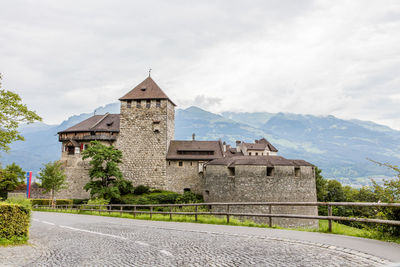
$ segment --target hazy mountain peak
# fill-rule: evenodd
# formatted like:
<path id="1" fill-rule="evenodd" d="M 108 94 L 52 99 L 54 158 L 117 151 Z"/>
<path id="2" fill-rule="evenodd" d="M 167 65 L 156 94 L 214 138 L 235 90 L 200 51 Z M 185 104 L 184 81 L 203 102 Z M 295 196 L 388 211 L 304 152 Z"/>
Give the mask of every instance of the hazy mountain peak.
<path id="1" fill-rule="evenodd" d="M 396 164 L 400 161 L 400 132 L 383 125 L 357 120 L 344 120 L 331 116 L 319 116 L 287 113 L 247 112 L 224 112 L 219 115 L 194 106 L 183 109 L 177 109 L 175 123 L 175 140 L 190 140 L 193 132 L 198 140 L 222 140 L 234 146 L 236 140 L 250 142 L 264 137 L 277 147 L 280 155 L 289 158 L 304 159 L 321 168 L 325 177 L 339 179 L 346 184 L 364 184 L 369 181 L 369 177 L 375 177 L 385 175 L 392 175 L 393 173 L 370 162 L 365 158 L 371 158 L 378 161 Z M 57 137 L 57 132 L 63 130 L 92 116 L 93 112 L 72 116 L 59 125 L 55 126 L 39 123 L 21 126 L 20 131 L 27 141 L 13 143 L 9 154 L 2 154 L 1 161 L 3 166 L 12 162 L 19 164 L 26 170 L 38 171 L 42 164 L 59 159 L 61 147 Z M 96 114 L 113 113 L 119 113 L 120 105 L 118 101 L 96 109 Z"/>

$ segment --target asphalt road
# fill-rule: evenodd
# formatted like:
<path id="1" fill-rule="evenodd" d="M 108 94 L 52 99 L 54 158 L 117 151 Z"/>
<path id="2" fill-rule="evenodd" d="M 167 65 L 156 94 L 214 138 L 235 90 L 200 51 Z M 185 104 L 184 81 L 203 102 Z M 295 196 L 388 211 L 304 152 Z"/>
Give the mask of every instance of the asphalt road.
<path id="1" fill-rule="evenodd" d="M 32 245 L 0 248 L 0 266 L 7 266 L 379 266 L 394 262 L 400 262 L 400 245 L 366 239 L 326 234 L 272 229 L 168 222 L 149 221 L 82 215 L 39 212 L 34 212 L 30 235 Z"/>

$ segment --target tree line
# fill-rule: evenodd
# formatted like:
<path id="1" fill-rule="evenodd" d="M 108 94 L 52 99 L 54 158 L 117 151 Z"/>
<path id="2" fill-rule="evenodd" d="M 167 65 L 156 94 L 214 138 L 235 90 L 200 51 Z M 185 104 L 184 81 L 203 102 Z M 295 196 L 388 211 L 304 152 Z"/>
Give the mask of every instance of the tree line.
<path id="1" fill-rule="evenodd" d="M 343 186 L 339 181 L 326 179 L 321 175 L 321 171 L 317 166 L 315 169 L 317 196 L 317 201 L 322 202 L 384 202 L 393 203 L 400 202 L 400 168 L 391 164 L 374 162 L 383 167 L 389 168 L 395 172 L 395 178 L 383 180 L 383 184 L 379 184 L 371 178 L 372 185 L 359 188 L 355 188 L 350 186 Z M 391 220 L 400 220 L 400 208 L 370 207 L 333 207 L 333 215 L 349 217 L 375 218 Z M 388 235 L 400 236 L 400 226 L 377 225 L 354 222 L 340 222 L 359 228 L 368 228 L 376 230 Z M 327 211 L 326 207 L 319 207 L 319 215 L 327 215 Z"/>

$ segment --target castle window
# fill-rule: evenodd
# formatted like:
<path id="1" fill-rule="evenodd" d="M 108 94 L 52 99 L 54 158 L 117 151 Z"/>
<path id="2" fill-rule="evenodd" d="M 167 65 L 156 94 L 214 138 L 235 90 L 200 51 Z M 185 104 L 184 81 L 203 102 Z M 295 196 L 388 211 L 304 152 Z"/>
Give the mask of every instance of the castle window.
<path id="1" fill-rule="evenodd" d="M 169 167 L 171 165 L 171 161 L 168 161 Z"/>
<path id="2" fill-rule="evenodd" d="M 89 145 L 87 144 L 84 145 L 84 150 L 87 150 L 89 147 Z"/>
<path id="3" fill-rule="evenodd" d="M 295 175 L 296 177 L 300 177 L 301 171 L 300 172 L 300 167 L 295 167 Z"/>
<path id="4" fill-rule="evenodd" d="M 195 151 L 183 150 L 179 150 L 178 149 L 177 154 L 184 155 L 214 155 L 214 151 Z"/>
<path id="5" fill-rule="evenodd" d="M 75 150 L 74 146 L 69 146 L 67 147 L 68 155 L 74 155 L 75 154 Z"/>
<path id="6" fill-rule="evenodd" d="M 151 102 L 150 100 L 146 100 L 146 108 L 150 108 Z"/>
<path id="7" fill-rule="evenodd" d="M 199 173 L 203 173 L 205 169 L 204 162 L 199 162 L 198 166 L 199 168 Z"/>
<path id="8" fill-rule="evenodd" d="M 209 190 L 205 190 L 206 195 L 209 195 L 210 193 L 210 191 Z"/>
<path id="9" fill-rule="evenodd" d="M 129 100 L 127 102 L 127 108 L 131 108 L 131 104 L 132 102 L 133 101 Z"/>
<path id="10" fill-rule="evenodd" d="M 146 88 L 141 88 L 141 91 L 146 91 Z"/>
<path id="11" fill-rule="evenodd" d="M 235 176 L 235 168 L 233 167 L 228 167 L 228 176 Z"/>
<path id="12" fill-rule="evenodd" d="M 272 176 L 273 174 L 273 172 L 274 168 L 272 167 L 267 167 L 266 172 L 266 176 Z"/>
<path id="13" fill-rule="evenodd" d="M 157 108 L 161 107 L 161 100 L 156 100 L 156 106 Z"/>
<path id="14" fill-rule="evenodd" d="M 160 121 L 153 121 L 153 130 L 155 133 L 159 133 L 160 131 Z"/>
<path id="15" fill-rule="evenodd" d="M 250 151 L 249 153 L 250 157 L 252 154 Z"/>
<path id="16" fill-rule="evenodd" d="M 141 100 L 137 100 L 136 102 L 136 106 L 137 108 L 141 108 Z"/>
<path id="17" fill-rule="evenodd" d="M 258 152 L 256 152 L 255 155 L 258 156 Z"/>
<path id="18" fill-rule="evenodd" d="M 187 192 L 191 192 L 191 189 L 189 188 L 184 188 L 184 193 Z"/>
<path id="19" fill-rule="evenodd" d="M 178 164 L 178 166 L 182 167 L 183 166 L 183 162 L 181 161 L 179 161 Z"/>
<path id="20" fill-rule="evenodd" d="M 193 162 L 190 162 L 191 167 L 193 164 Z"/>

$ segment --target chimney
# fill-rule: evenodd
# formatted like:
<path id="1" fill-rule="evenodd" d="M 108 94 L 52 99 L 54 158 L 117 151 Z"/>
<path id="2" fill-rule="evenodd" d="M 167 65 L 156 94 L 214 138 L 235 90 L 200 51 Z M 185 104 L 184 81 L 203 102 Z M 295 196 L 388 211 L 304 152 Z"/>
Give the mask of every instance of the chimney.
<path id="1" fill-rule="evenodd" d="M 193 133 L 192 136 L 192 141 L 195 141 L 195 133 Z"/>
<path id="2" fill-rule="evenodd" d="M 227 151 L 226 147 L 227 149 L 226 143 L 224 140 L 223 145 L 223 152 L 225 153 Z"/>
<path id="3" fill-rule="evenodd" d="M 238 141 L 237 139 L 236 144 L 236 151 L 239 152 L 241 151 L 240 147 L 241 141 Z"/>

